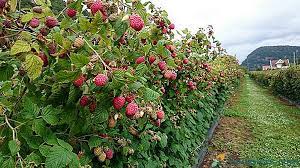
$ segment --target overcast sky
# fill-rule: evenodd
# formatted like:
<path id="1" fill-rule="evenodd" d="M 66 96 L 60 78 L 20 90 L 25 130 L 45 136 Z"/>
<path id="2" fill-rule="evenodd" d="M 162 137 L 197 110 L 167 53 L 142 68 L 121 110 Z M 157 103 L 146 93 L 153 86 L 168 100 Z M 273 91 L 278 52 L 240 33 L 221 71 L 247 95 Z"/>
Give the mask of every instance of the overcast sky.
<path id="1" fill-rule="evenodd" d="M 177 29 L 189 28 L 195 32 L 200 27 L 207 27 L 207 25 L 213 25 L 215 30 L 215 34 L 218 40 L 220 40 L 224 48 L 231 54 L 236 54 L 241 63 L 247 56 L 251 52 L 258 47 L 268 45 L 300 45 L 300 0 L 150 0 L 158 7 L 166 10 L 169 14 L 170 19 L 175 23 Z"/>

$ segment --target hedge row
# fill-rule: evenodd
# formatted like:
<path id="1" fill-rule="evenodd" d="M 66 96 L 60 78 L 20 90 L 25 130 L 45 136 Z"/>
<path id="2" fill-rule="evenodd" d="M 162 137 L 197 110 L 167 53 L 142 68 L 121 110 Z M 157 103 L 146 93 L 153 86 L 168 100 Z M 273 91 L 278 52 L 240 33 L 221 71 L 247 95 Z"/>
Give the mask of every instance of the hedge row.
<path id="1" fill-rule="evenodd" d="M 263 71 L 250 72 L 250 76 L 254 79 L 259 83 L 270 88 L 274 93 L 285 97 L 295 102 L 300 103 L 300 68 L 299 66 L 295 66 L 285 70 L 281 70 Z"/>
<path id="2" fill-rule="evenodd" d="M 0 34 L 1 38 L 0 69 L 0 167 L 45 167 L 49 168 L 76 167 L 191 167 L 195 162 L 195 157 L 208 129 L 229 95 L 231 89 L 239 82 L 239 78 L 243 75 L 235 58 L 226 54 L 214 36 L 212 27 L 201 29 L 192 35 L 189 30 L 178 31 L 180 39 L 174 40 L 174 26 L 168 18 L 167 12 L 156 8 L 150 2 L 142 3 L 136 0 L 116 1 L 68 0 L 65 9 L 56 16 L 52 13 L 50 1 L 35 0 L 35 8 L 19 8 L 18 1 L 0 0 L 1 23 Z"/>

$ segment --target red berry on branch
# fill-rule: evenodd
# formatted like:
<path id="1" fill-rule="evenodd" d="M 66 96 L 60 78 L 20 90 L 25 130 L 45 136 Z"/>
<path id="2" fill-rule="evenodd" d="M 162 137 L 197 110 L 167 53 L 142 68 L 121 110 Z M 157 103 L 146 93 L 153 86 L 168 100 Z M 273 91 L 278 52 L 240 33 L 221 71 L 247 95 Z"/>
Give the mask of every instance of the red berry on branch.
<path id="1" fill-rule="evenodd" d="M 66 11 L 67 16 L 71 17 L 72 18 L 76 16 L 77 12 L 75 9 L 68 8 Z"/>
<path id="2" fill-rule="evenodd" d="M 102 74 L 98 74 L 94 79 L 95 80 L 93 80 L 96 86 L 105 86 L 106 85 L 108 81 L 108 77 L 106 75 Z"/>
<path id="3" fill-rule="evenodd" d="M 39 19 L 35 18 L 31 19 L 31 21 L 29 23 L 30 27 L 34 28 L 38 27 L 40 23 Z"/>
<path id="4" fill-rule="evenodd" d="M 0 0 L 0 8 L 4 8 L 7 2 L 7 0 Z"/>
<path id="5" fill-rule="evenodd" d="M 164 61 L 160 61 L 158 64 L 160 70 L 162 71 L 166 69 L 166 62 Z"/>
<path id="6" fill-rule="evenodd" d="M 44 27 L 40 29 L 40 33 L 44 36 L 46 36 L 50 33 L 49 32 L 48 28 Z"/>
<path id="7" fill-rule="evenodd" d="M 96 109 L 97 105 L 96 101 L 93 101 L 89 106 L 89 108 L 90 112 L 94 112 Z"/>
<path id="8" fill-rule="evenodd" d="M 164 27 L 162 30 L 162 33 L 165 34 L 166 34 L 168 30 L 166 30 L 168 29 Z"/>
<path id="9" fill-rule="evenodd" d="M 82 96 L 80 100 L 80 105 L 83 107 L 87 106 L 89 103 L 89 97 L 87 96 Z"/>
<path id="10" fill-rule="evenodd" d="M 58 25 L 58 21 L 55 17 L 49 16 L 47 17 L 46 18 L 46 22 L 45 23 L 48 28 L 52 28 Z"/>
<path id="11" fill-rule="evenodd" d="M 174 58 L 178 55 L 176 54 L 178 53 L 174 52 L 170 55 Z"/>
<path id="12" fill-rule="evenodd" d="M 136 14 L 134 14 L 130 16 L 129 19 L 131 28 L 132 28 L 137 31 L 139 31 L 143 29 L 144 27 L 144 22 L 142 18 L 138 15 Z"/>
<path id="13" fill-rule="evenodd" d="M 155 123 L 156 126 L 159 127 L 160 127 L 161 123 L 161 120 L 159 119 L 157 119 Z"/>
<path id="14" fill-rule="evenodd" d="M 184 64 L 188 64 L 189 62 L 188 58 L 184 58 L 183 62 Z"/>
<path id="15" fill-rule="evenodd" d="M 135 95 L 132 94 L 125 97 L 125 98 L 128 103 L 130 103 L 135 99 Z"/>
<path id="16" fill-rule="evenodd" d="M 106 157 L 106 159 L 110 160 L 111 158 L 112 160 L 113 156 L 114 153 L 112 149 L 109 149 L 105 151 Z"/>
<path id="17" fill-rule="evenodd" d="M 132 117 L 138 112 L 139 108 L 137 104 L 133 102 L 132 102 L 128 104 L 126 108 L 126 116 L 128 117 Z"/>
<path id="18" fill-rule="evenodd" d="M 155 63 L 156 57 L 152 55 L 151 55 L 149 58 L 149 62 L 151 65 L 154 61 Z"/>
<path id="19" fill-rule="evenodd" d="M 120 97 L 115 97 L 113 100 L 113 105 L 116 110 L 120 110 L 125 104 L 126 101 L 124 97 L 122 96 L 118 96 Z"/>
<path id="20" fill-rule="evenodd" d="M 48 64 L 48 58 L 45 54 L 44 52 L 40 52 L 38 56 L 40 57 L 43 62 L 43 66 L 46 67 Z"/>
<path id="21" fill-rule="evenodd" d="M 102 14 L 102 11 L 104 11 L 104 8 L 102 2 L 99 0 L 97 0 L 97 1 L 93 3 L 90 7 L 92 14 L 95 15 L 99 10 Z"/>
<path id="22" fill-rule="evenodd" d="M 175 30 L 175 23 L 174 25 L 173 23 L 169 25 L 169 29 L 173 30 L 174 28 Z"/>
<path id="23" fill-rule="evenodd" d="M 140 64 L 144 62 L 145 61 L 145 57 L 143 56 L 139 57 L 136 59 L 136 64 Z"/>
<path id="24" fill-rule="evenodd" d="M 80 75 L 77 79 L 73 81 L 74 86 L 79 87 L 81 87 L 84 83 L 86 79 L 84 76 L 85 75 Z"/>
<path id="25" fill-rule="evenodd" d="M 160 110 L 158 111 L 157 112 L 157 118 L 162 120 L 163 118 L 164 120 L 165 113 L 164 115 L 164 111 Z"/>

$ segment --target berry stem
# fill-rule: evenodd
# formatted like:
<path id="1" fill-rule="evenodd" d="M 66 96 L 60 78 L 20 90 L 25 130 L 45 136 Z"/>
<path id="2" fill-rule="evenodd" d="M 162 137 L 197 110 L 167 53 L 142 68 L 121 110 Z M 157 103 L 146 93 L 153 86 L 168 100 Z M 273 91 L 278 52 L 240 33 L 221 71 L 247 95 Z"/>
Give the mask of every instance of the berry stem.
<path id="1" fill-rule="evenodd" d="M 91 49 L 97 56 L 100 60 L 101 62 L 104 66 L 106 68 L 109 70 L 111 70 L 111 68 L 105 63 L 101 57 L 97 52 L 88 42 L 85 38 L 83 38 L 86 43 L 89 47 L 90 49 L 91 47 Z"/>

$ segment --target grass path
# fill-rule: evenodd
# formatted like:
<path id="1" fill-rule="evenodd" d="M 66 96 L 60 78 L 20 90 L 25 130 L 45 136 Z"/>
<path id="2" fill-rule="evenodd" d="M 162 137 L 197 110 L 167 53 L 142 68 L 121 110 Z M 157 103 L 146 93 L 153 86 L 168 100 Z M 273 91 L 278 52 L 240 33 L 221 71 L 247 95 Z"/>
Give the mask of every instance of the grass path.
<path id="1" fill-rule="evenodd" d="M 215 158 L 214 165 L 222 165 L 222 167 L 249 167 L 249 165 L 256 167 L 300 167 L 300 109 L 285 102 L 272 95 L 265 89 L 257 85 L 251 79 L 246 78 L 236 95 L 232 99 L 230 105 L 226 108 L 224 117 L 222 118 L 209 147 L 209 153 L 206 159 L 204 167 L 210 167 Z M 238 161 L 246 164 L 233 164 L 228 162 L 233 161 Z M 225 154 L 225 160 L 222 159 Z"/>

